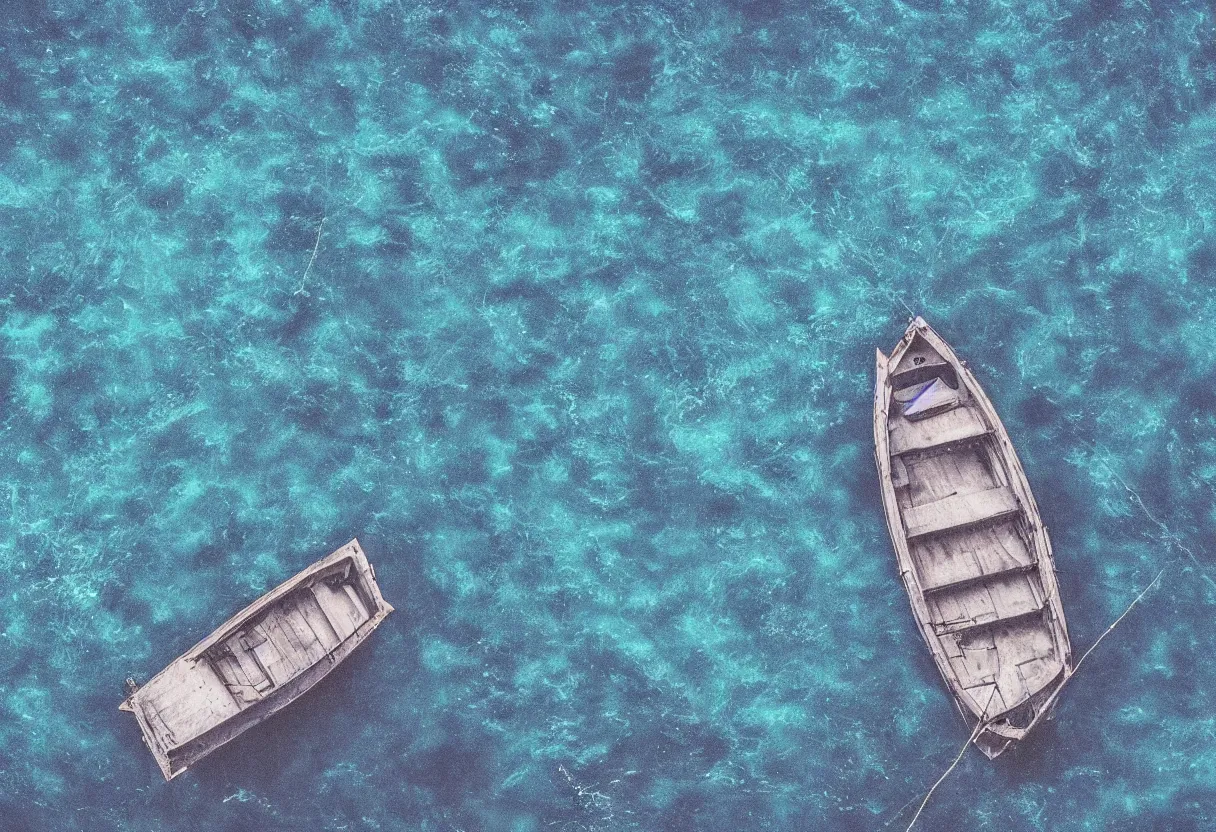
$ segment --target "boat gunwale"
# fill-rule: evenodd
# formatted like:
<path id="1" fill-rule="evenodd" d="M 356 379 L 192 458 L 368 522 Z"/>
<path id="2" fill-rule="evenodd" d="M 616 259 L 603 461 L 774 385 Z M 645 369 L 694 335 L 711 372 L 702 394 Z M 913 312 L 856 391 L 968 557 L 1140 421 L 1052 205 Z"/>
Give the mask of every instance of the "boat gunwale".
<path id="1" fill-rule="evenodd" d="M 891 392 L 890 368 L 898 364 L 919 333 L 955 371 L 968 391 L 990 429 L 986 439 L 994 443 L 995 456 L 1004 464 L 1009 484 L 1021 506 L 1036 551 L 1032 553 L 1045 594 L 1044 611 L 1050 613 L 1050 623 L 1062 660 L 1063 668 L 1023 702 L 1054 686 L 1032 722 L 1021 731 L 1023 737 L 1047 714 L 1073 669 L 1071 646 L 1059 592 L 1051 543 L 1019 458 L 1005 428 L 989 398 L 974 375 L 949 344 L 917 315 L 909 324 L 901 340 L 888 356 L 877 350 L 874 416 L 875 459 L 880 475 L 880 487 L 887 526 L 897 557 L 901 576 L 920 632 L 957 703 L 971 713 L 973 719 L 991 723 L 1023 703 L 1017 703 L 994 715 L 977 713 L 972 706 L 974 700 L 961 685 L 938 636 L 933 631 L 924 589 L 916 572 L 893 484 L 889 433 Z"/>

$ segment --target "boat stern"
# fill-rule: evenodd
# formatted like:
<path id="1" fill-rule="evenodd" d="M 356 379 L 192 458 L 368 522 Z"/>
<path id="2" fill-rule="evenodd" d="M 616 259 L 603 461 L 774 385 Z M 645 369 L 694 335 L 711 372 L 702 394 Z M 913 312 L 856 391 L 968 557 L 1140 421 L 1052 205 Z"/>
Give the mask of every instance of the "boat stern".
<path id="1" fill-rule="evenodd" d="M 989 759 L 994 759 L 1013 745 L 1014 740 L 1004 737 L 993 731 L 986 729 L 976 736 L 974 743 L 979 750 Z"/>

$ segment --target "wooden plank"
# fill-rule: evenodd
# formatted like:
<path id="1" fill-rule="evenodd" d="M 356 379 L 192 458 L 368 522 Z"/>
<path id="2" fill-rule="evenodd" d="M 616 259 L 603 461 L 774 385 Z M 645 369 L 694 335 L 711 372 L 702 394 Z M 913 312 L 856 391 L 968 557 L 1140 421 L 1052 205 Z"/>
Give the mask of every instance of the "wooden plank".
<path id="1" fill-rule="evenodd" d="M 999 625 L 1007 625 L 1020 622 L 1025 619 L 1041 615 L 1045 608 L 1040 606 L 1024 610 L 1015 615 L 1002 618 L 993 618 L 981 620 L 972 620 L 940 625 L 934 625 L 937 636 L 944 636 L 958 634 L 964 634 L 979 629 Z"/>
<path id="2" fill-rule="evenodd" d="M 906 453 L 925 450 L 945 444 L 977 438 L 988 433 L 989 429 L 975 408 L 967 406 L 960 406 L 917 421 L 910 421 L 900 417 L 890 419 L 890 436 L 889 451 L 892 456 L 898 456 Z"/>
<path id="3" fill-rule="evenodd" d="M 255 628 L 267 639 L 253 648 L 253 652 L 276 686 L 281 686 L 296 674 L 298 669 L 289 656 L 290 647 L 279 632 L 267 619 Z"/>
<path id="4" fill-rule="evenodd" d="M 338 636 L 344 640 L 354 633 L 361 624 L 367 619 L 367 615 L 361 604 L 356 605 L 346 590 L 345 585 L 336 587 L 324 583 L 313 586 L 313 591 L 319 605 Z"/>
<path id="5" fill-rule="evenodd" d="M 146 701 L 146 708 L 154 712 L 168 732 L 168 741 L 174 745 L 180 745 L 199 735 L 216 722 L 233 716 L 241 710 L 220 677 L 208 663 L 183 664 L 173 668 L 172 684 L 156 690 L 157 695 Z"/>
<path id="6" fill-rule="evenodd" d="M 899 497 L 898 503 L 904 508 L 923 505 L 957 494 L 978 492 L 1006 484 L 997 476 L 997 466 L 993 466 L 988 448 L 982 445 L 953 445 L 902 458 L 908 471 L 909 487 Z"/>
<path id="7" fill-rule="evenodd" d="M 1036 575 L 1011 570 L 984 583 L 973 583 L 948 592 L 935 594 L 926 598 L 932 617 L 932 621 L 939 634 L 958 632 L 974 627 L 1012 619 L 1043 608 L 1045 598 Z"/>
<path id="8" fill-rule="evenodd" d="M 315 596 L 311 591 L 301 593 L 299 605 L 300 611 L 308 625 L 326 650 L 333 650 L 341 641 L 333 626 L 326 617 Z"/>
<path id="9" fill-rule="evenodd" d="M 268 676 L 251 651 L 245 649 L 241 643 L 239 636 L 235 636 L 228 642 L 231 646 L 233 656 L 239 663 L 249 681 L 260 694 L 273 686 L 273 680 Z"/>
<path id="10" fill-rule="evenodd" d="M 1016 497 L 1008 487 L 1000 486 L 976 492 L 957 494 L 926 504 L 907 508 L 903 515 L 907 538 L 911 539 L 973 524 L 1015 513 L 1020 510 Z"/>
<path id="11" fill-rule="evenodd" d="M 239 707 L 243 708 L 261 699 L 261 692 L 250 680 L 248 674 L 242 666 L 236 655 L 223 655 L 213 661 L 213 666 L 221 677 Z M 269 687 L 269 682 L 259 675 L 259 679 Z"/>
<path id="12" fill-rule="evenodd" d="M 1020 564 L 998 572 L 977 574 L 965 576 L 948 583 L 922 587 L 925 594 L 955 591 L 1000 578 L 1037 571 L 1038 563 L 1029 564 Z"/>
<path id="13" fill-rule="evenodd" d="M 283 622 L 293 633 L 303 652 L 308 665 L 314 664 L 325 656 L 327 650 L 321 643 L 317 635 L 310 626 L 300 607 L 300 599 L 304 597 L 302 593 L 291 597 L 290 602 L 285 602 Z"/>
<path id="14" fill-rule="evenodd" d="M 958 529 L 917 539 L 910 544 L 910 555 L 915 564 L 919 584 L 926 592 L 987 575 L 994 575 L 1012 569 L 1034 565 L 1036 561 L 1016 528 L 1014 518 L 988 524 Z"/>

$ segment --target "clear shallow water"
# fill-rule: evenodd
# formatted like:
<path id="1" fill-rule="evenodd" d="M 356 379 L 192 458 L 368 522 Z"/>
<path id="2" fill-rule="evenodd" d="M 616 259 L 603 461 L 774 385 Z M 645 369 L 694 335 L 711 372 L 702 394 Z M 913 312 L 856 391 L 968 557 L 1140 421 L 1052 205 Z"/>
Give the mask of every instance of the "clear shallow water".
<path id="1" fill-rule="evenodd" d="M 1208 829 L 1216 799 L 1213 697 L 1212 567 L 1216 316 L 1213 169 L 1216 63 L 1211 5 L 1199 3 L 780 3 L 629 8 L 570 3 L 431 7 L 402 2 L 14 2 L 0 21 L 0 388 L 4 392 L 0 536 L 0 807 L 7 830 L 580 830 L 897 829 L 967 736 L 913 627 L 880 513 L 869 436 L 873 349 L 894 344 L 911 308 L 928 316 L 975 368 L 1013 434 L 1053 536 L 1074 645 L 1084 650 L 1165 563 L 1163 582 L 1099 649 L 1034 741 L 992 763 L 972 752 L 928 807 L 924 829 Z M 243 604 L 357 533 L 399 614 L 309 698 L 165 786 L 119 703 L 123 676 L 147 678 Z"/>

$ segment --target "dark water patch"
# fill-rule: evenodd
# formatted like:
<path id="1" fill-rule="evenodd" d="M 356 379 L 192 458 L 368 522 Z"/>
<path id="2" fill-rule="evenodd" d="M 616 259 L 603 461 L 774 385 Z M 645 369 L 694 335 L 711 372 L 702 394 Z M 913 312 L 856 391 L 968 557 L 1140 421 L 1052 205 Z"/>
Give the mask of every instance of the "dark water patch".
<path id="1" fill-rule="evenodd" d="M 170 43 L 170 54 L 175 60 L 184 61 L 196 59 L 220 50 L 229 33 L 228 27 L 218 24 L 213 18 L 202 22 L 191 21 L 192 25 L 182 25 L 174 27 Z"/>
<path id="2" fill-rule="evenodd" d="M 1216 284 L 1216 241 L 1206 240 L 1194 248 L 1187 256 L 1188 279 L 1206 281 Z"/>
<path id="3" fill-rule="evenodd" d="M 557 355 L 551 352 L 543 351 L 530 354 L 525 362 L 511 370 L 506 376 L 506 384 L 510 387 L 518 389 L 527 389 L 542 383 L 560 360 Z"/>
<path id="4" fill-rule="evenodd" d="M 1114 819 L 1110 828 L 1113 832 L 1199 832 L 1205 828 L 1211 817 L 1206 810 L 1190 812 L 1173 809 L 1151 809 L 1146 811 L 1136 811 L 1134 819 L 1120 818 Z"/>
<path id="5" fill-rule="evenodd" d="M 1035 235 L 1041 239 L 1061 238 L 1076 233 L 1079 218 L 1083 211 L 1083 202 L 1079 200 L 1069 200 L 1056 211 L 1051 212 L 1045 220 L 1036 224 L 1034 228 Z M 1004 256 L 1002 259 L 1007 261 L 1009 254 L 1006 247 L 1001 250 Z M 1078 259 L 1075 265 L 1082 265 Z"/>
<path id="6" fill-rule="evenodd" d="M 713 527 L 731 526 L 736 524 L 742 516 L 742 504 L 740 498 L 733 494 L 715 489 L 711 489 L 697 503 L 697 515 L 700 522 Z"/>
<path id="7" fill-rule="evenodd" d="M 1216 371 L 1209 371 L 1200 376 L 1185 380 L 1182 384 L 1179 393 L 1179 402 L 1182 411 L 1176 419 L 1177 423 L 1183 423 L 1192 418 L 1198 417 L 1205 418 L 1216 412 Z"/>
<path id="8" fill-rule="evenodd" d="M 570 155 L 564 142 L 557 135 L 542 128 L 519 133 L 512 132 L 507 135 L 510 146 L 510 166 L 506 184 L 517 189 L 530 185 L 541 185 L 568 167 Z"/>
<path id="9" fill-rule="evenodd" d="M 448 75 L 456 75 L 468 69 L 470 61 L 463 52 L 443 42 L 432 39 L 424 42 L 408 54 L 405 64 L 409 79 L 435 92 L 443 91 Z"/>
<path id="10" fill-rule="evenodd" d="M 722 192 L 706 192 L 699 197 L 697 211 L 701 234 L 714 240 L 737 238 L 743 234 L 745 217 L 747 208 L 746 197 L 735 189 Z"/>
<path id="11" fill-rule="evenodd" d="M 1157 329 L 1147 341 L 1154 345 L 1158 345 L 1163 334 L 1175 328 L 1188 317 L 1189 311 L 1181 296 L 1167 283 L 1155 282 L 1133 272 L 1119 276 L 1112 284 L 1107 294 L 1116 311 L 1125 314 L 1125 320 L 1132 321 L 1139 320 Z M 1121 331 L 1125 335 L 1148 336 L 1138 325 L 1132 332 L 1125 328 Z"/>
<path id="12" fill-rule="evenodd" d="M 140 197 L 143 204 L 159 212 L 169 213 L 175 211 L 183 205 L 186 197 L 185 182 L 179 178 L 175 178 L 170 181 L 150 186 L 144 189 Z"/>
<path id="13" fill-rule="evenodd" d="M 1060 151 L 1054 151 L 1046 156 L 1039 165 L 1039 184 L 1048 196 L 1057 197 L 1074 192 L 1084 193 L 1094 191 L 1099 185 L 1102 179 L 1102 169 L 1084 165 L 1068 154 Z"/>
<path id="14" fill-rule="evenodd" d="M 410 153 L 384 153 L 374 155 L 369 162 L 379 172 L 381 180 L 389 184 L 396 199 L 401 205 L 414 205 L 424 201 L 425 191 L 421 161 L 418 155 Z"/>
<path id="15" fill-rule="evenodd" d="M 232 212 L 217 201 L 209 198 L 200 209 L 191 214 L 191 223 L 186 233 L 188 249 L 192 254 L 203 255 L 213 262 L 213 271 L 222 271 L 225 265 L 230 265 L 235 261 L 237 254 L 235 247 L 227 238 L 232 226 Z"/>
<path id="16" fill-rule="evenodd" d="M 604 265 L 592 269 L 586 272 L 585 279 L 598 286 L 607 289 L 616 289 L 629 280 L 634 270 L 634 265 L 622 260 L 613 260 Z"/>
<path id="17" fill-rule="evenodd" d="M 459 807 L 468 793 L 484 793 L 490 786 L 490 759 L 487 749 L 494 746 L 489 737 L 471 736 L 462 730 L 463 725 L 453 724 L 449 735 L 451 739 L 414 753 L 404 763 L 405 772 L 411 783 L 428 790 L 437 804 L 444 807 Z"/>
<path id="18" fill-rule="evenodd" d="M 265 39 L 270 48 L 278 52 L 293 75 L 300 77 L 311 77 L 318 67 L 334 63 L 337 56 L 334 46 L 341 41 L 336 32 L 328 26 L 310 24 L 306 18 L 303 7 L 277 6 L 262 20 L 258 35 Z"/>
<path id="19" fill-rule="evenodd" d="M 173 90 L 166 99 L 171 105 L 169 112 L 191 131 L 195 139 L 203 138 L 222 141 L 224 134 L 218 127 L 223 107 L 231 100 L 232 92 L 221 77 L 206 62 L 197 62 L 194 67 L 194 76 L 186 91 Z"/>
<path id="20" fill-rule="evenodd" d="M 385 219 L 380 226 L 383 234 L 374 245 L 372 250 L 375 255 L 388 263 L 393 272 L 384 279 L 394 284 L 399 296 L 401 282 L 408 264 L 408 257 L 415 250 L 416 239 L 407 219 L 399 215 L 394 215 Z M 394 304 L 382 304 L 377 307 L 387 312 L 393 309 Z M 368 293 L 374 295 L 380 294 L 373 291 Z"/>
<path id="21" fill-rule="evenodd" d="M 730 0 L 726 6 L 741 16 L 743 20 L 752 25 L 767 25 L 779 21 L 787 13 L 781 0 Z"/>
<path id="22" fill-rule="evenodd" d="M 1060 406 L 1050 398 L 1049 393 L 1045 391 L 1038 391 L 1020 401 L 1018 407 L 1018 415 L 1021 422 L 1031 429 L 1040 430 L 1050 427 L 1059 423 L 1062 413 Z"/>
<path id="23" fill-rule="evenodd" d="M 273 202 L 277 209 L 277 219 L 270 229 L 266 244 L 271 251 L 309 254 L 315 245 L 318 229 L 322 220 L 326 215 L 324 197 L 310 189 L 306 191 L 294 190 L 283 191 L 273 197 Z"/>
<path id="24" fill-rule="evenodd" d="M 315 336 L 315 331 L 322 321 L 322 304 L 310 294 L 292 294 L 290 303 L 285 310 L 286 314 L 280 320 L 271 330 L 276 340 L 287 345 L 303 346 L 312 342 Z"/>
<path id="25" fill-rule="evenodd" d="M 632 102 L 639 102 L 649 93 L 653 86 L 656 61 L 659 51 L 657 46 L 651 43 L 642 42 L 632 44 L 617 52 L 613 57 L 612 77 L 618 94 L 622 99 Z"/>
<path id="26" fill-rule="evenodd" d="M 50 6 L 45 0 L 11 0 L 5 3 L 4 14 L 4 28 L 23 35 L 14 42 L 25 45 L 32 53 L 41 54 L 46 48 L 67 40 L 73 31 L 85 28 L 82 9 L 75 17 L 66 10 Z"/>
<path id="27" fill-rule="evenodd" d="M 157 0 L 157 2 L 143 5 L 141 10 L 148 20 L 157 26 L 173 29 L 201 28 L 180 25 L 186 22 L 191 22 L 191 10 L 197 5 L 190 0 Z"/>
<path id="28" fill-rule="evenodd" d="M 1099 223 L 1111 218 L 1114 210 L 1110 199 L 1100 193 L 1091 193 L 1086 196 L 1084 203 L 1084 216 L 1089 223 Z M 1095 263 L 1105 258 L 1111 246 L 1108 241 L 1102 238 L 1089 238 L 1083 243 L 1082 253 L 1088 262 Z"/>
<path id="29" fill-rule="evenodd" d="M 473 447 L 462 450 L 448 457 L 448 463 L 445 467 L 445 480 L 450 488 L 485 485 L 489 479 L 488 465 L 489 455 L 484 449 Z"/>
<path id="30" fill-rule="evenodd" d="M 1194 105 L 1197 109 L 1209 107 L 1216 101 L 1216 39 L 1209 30 L 1208 34 L 1194 51 L 1189 60 L 1189 75 L 1196 87 Z"/>
<path id="31" fill-rule="evenodd" d="M 59 129 L 50 139 L 47 146 L 51 158 L 66 165 L 81 167 L 86 160 L 88 140 L 83 131 L 68 127 Z"/>
<path id="32" fill-rule="evenodd" d="M 9 117 L 30 107 L 37 99 L 37 86 L 33 78 L 10 53 L 0 53 L 0 105 L 9 110 Z"/>
<path id="33" fill-rule="evenodd" d="M 323 125 L 327 130 L 338 131 L 346 131 L 356 128 L 359 116 L 359 95 L 354 89 L 339 81 L 331 81 L 322 84 L 309 92 L 310 110 L 324 118 Z"/>
<path id="34" fill-rule="evenodd" d="M 13 388 L 13 384 L 17 376 L 19 369 L 18 363 L 8 356 L 0 353 L 0 401 L 11 401 L 11 393 Z"/>
<path id="35" fill-rule="evenodd" d="M 702 787 L 683 789 L 670 804 L 662 810 L 657 820 L 657 828 L 663 832 L 692 832 L 704 828 L 705 823 L 712 814 L 713 802 Z"/>
<path id="36" fill-rule="evenodd" d="M 815 200 L 827 204 L 836 203 L 842 193 L 847 194 L 852 190 L 851 184 L 855 179 L 857 172 L 853 165 L 845 163 L 828 162 L 814 164 L 808 171 L 808 185 Z"/>
<path id="37" fill-rule="evenodd" d="M 692 155 L 677 148 L 668 148 L 653 142 L 645 145 L 643 149 L 642 181 L 652 187 L 662 185 L 672 181 L 689 177 L 710 164 L 708 159 Z"/>
<path id="38" fill-rule="evenodd" d="M 1059 30 L 1061 35 L 1068 40 L 1082 40 L 1088 37 L 1094 37 L 1102 25 L 1118 20 L 1123 12 L 1122 0 L 1089 0 L 1087 2 L 1079 4 L 1076 10 L 1061 23 Z"/>
<path id="39" fill-rule="evenodd" d="M 509 283 L 492 286 L 483 296 L 488 304 L 505 306 L 519 313 L 524 319 L 530 329 L 544 329 L 563 316 L 564 310 L 558 297 L 551 286 L 534 282 L 525 278 L 519 278 Z"/>
<path id="40" fill-rule="evenodd" d="M 444 148 L 444 155 L 449 171 L 458 184 L 464 187 L 473 187 L 499 181 L 508 169 L 510 162 L 509 148 L 506 140 L 492 134 L 479 132 L 460 134 L 449 140 Z"/>
<path id="41" fill-rule="evenodd" d="M 5 819 L 6 826 L 16 832 L 34 832 L 35 830 L 52 829 L 56 823 L 54 812 L 47 807 L 41 807 L 30 805 L 27 798 L 21 796 L 11 797 L 0 795 L 0 813 Z"/>
<path id="42" fill-rule="evenodd" d="M 789 597 L 794 591 L 781 582 L 776 582 L 763 576 L 748 573 L 731 580 L 725 585 L 724 598 L 726 608 L 730 611 L 732 619 L 750 632 L 760 631 L 767 616 L 775 605 L 789 602 Z"/>
<path id="43" fill-rule="evenodd" d="M 1190 118 L 1190 113 L 1172 90 L 1165 89 L 1157 93 L 1148 107 L 1146 125 L 1147 137 L 1151 145 L 1159 149 L 1165 147 L 1176 133 L 1188 125 Z"/>

